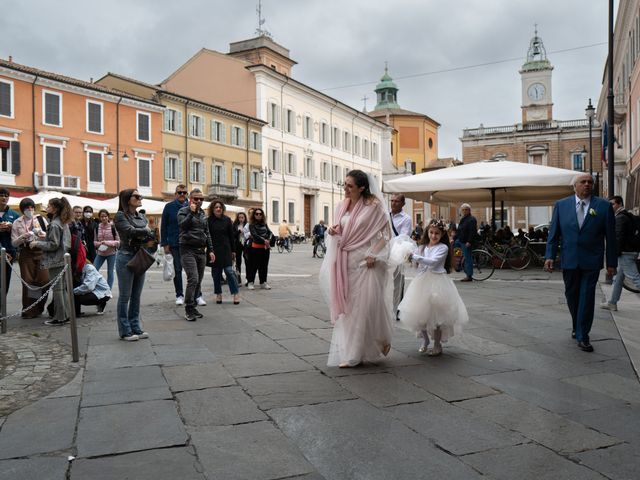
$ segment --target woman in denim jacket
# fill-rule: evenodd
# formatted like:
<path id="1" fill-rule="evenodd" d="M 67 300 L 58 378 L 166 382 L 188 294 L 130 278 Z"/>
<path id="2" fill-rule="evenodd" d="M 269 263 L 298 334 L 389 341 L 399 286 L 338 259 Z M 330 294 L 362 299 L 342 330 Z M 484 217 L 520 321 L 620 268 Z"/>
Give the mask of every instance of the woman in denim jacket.
<path id="1" fill-rule="evenodd" d="M 127 189 L 120 192 L 119 197 L 119 209 L 115 216 L 115 227 L 120 239 L 120 247 L 116 255 L 116 274 L 118 279 L 119 293 L 117 305 L 117 318 L 119 335 L 122 340 L 129 341 L 136 341 L 150 336 L 142 330 L 140 318 L 140 301 L 145 279 L 145 273 L 136 276 L 126 265 L 152 236 L 153 232 L 149 229 L 146 216 L 136 211 L 142 205 L 142 197 L 136 189 Z"/>

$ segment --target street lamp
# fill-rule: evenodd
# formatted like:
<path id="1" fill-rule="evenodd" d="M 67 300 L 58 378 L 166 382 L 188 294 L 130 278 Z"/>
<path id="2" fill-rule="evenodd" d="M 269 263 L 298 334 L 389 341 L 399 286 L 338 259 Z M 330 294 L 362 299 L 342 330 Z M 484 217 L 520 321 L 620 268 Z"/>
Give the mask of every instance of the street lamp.
<path id="1" fill-rule="evenodd" d="M 114 156 L 114 153 L 110 150 L 109 150 L 106 155 L 108 159 L 108 160 L 112 160 Z M 129 157 L 125 150 L 123 150 L 124 154 L 122 158 L 123 158 L 124 161 L 128 161 L 129 159 Z"/>
<path id="2" fill-rule="evenodd" d="M 340 199 L 342 199 L 342 197 L 344 182 L 342 180 L 338 180 L 336 183 L 337 187 L 338 186 L 340 193 Z"/>
<path id="3" fill-rule="evenodd" d="M 592 132 L 593 120 L 595 116 L 595 109 L 591 102 L 591 98 L 589 98 L 588 106 L 585 110 L 585 115 L 588 120 L 589 128 L 589 173 L 593 178 L 593 165 L 592 142 Z M 598 185 L 596 185 L 595 193 L 598 194 Z"/>

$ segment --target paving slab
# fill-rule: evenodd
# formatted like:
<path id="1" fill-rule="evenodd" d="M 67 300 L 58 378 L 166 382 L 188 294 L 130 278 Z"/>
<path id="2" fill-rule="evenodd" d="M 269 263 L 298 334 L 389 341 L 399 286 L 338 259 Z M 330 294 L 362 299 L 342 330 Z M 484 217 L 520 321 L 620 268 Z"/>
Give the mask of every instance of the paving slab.
<path id="1" fill-rule="evenodd" d="M 289 353 L 277 354 L 256 353 L 254 354 L 230 356 L 223 359 L 223 365 L 229 372 L 233 376 L 237 378 L 288 372 L 310 370 L 314 368 L 311 365 L 295 356 Z"/>
<path id="2" fill-rule="evenodd" d="M 486 419 L 477 416 L 456 406 L 443 401 L 435 397 L 431 397 L 428 401 L 392 407 L 387 409 L 393 416 L 443 449 L 456 455 L 463 455 L 506 446 L 520 444 L 530 441 L 519 434 L 509 430 Z"/>
<path id="3" fill-rule="evenodd" d="M 250 397 L 246 395 L 240 387 L 222 387 L 183 392 L 176 395 L 182 416 L 186 425 L 195 426 L 216 426 L 229 425 L 259 421 L 267 419 L 266 415 L 259 409 Z"/>
<path id="4" fill-rule="evenodd" d="M 524 436 L 556 452 L 565 453 L 578 452 L 606 447 L 620 443 L 622 439 L 602 433 L 582 424 L 523 401 L 502 394 L 493 396 L 457 402 L 455 405 L 472 413 L 476 416 L 502 426 L 508 430 L 518 432 Z M 607 416 L 604 412 L 598 412 L 602 415 Z"/>
<path id="5" fill-rule="evenodd" d="M 125 479 L 146 480 L 170 479 L 183 480 L 207 480 L 191 446 L 184 448 L 165 448 L 92 459 L 78 459 L 72 463 L 70 480 L 121 480 Z"/>
<path id="6" fill-rule="evenodd" d="M 268 421 L 248 424 L 222 427 L 202 427 L 189 430 L 193 446 L 194 445 L 208 478 L 218 478 L 226 480 L 268 480 L 281 479 L 315 472 L 315 468 L 310 464 L 291 441 Z"/>
<path id="7" fill-rule="evenodd" d="M 0 478 L 10 480 L 66 480 L 66 476 L 68 465 L 66 457 L 61 456 L 57 457 L 46 457 L 22 459 L 0 461 Z"/>
<path id="8" fill-rule="evenodd" d="M 217 316 L 214 318 L 210 318 L 206 317 L 195 322 L 187 322 L 182 320 L 183 323 L 189 325 L 191 330 L 198 335 L 230 334 L 235 333 L 253 332 L 255 328 L 239 318 L 232 317 L 231 315 L 223 317 Z M 204 311 L 202 313 L 206 315 Z"/>
<path id="9" fill-rule="evenodd" d="M 157 362 L 164 366 L 185 365 L 212 362 L 216 360 L 216 357 L 211 351 L 201 344 L 195 344 L 155 345 L 153 348 L 156 354 Z"/>
<path id="10" fill-rule="evenodd" d="M 273 408 L 313 404 L 355 398 L 353 394 L 343 388 L 333 380 L 316 371 L 304 371 L 238 379 L 239 383 L 259 406 L 263 411 Z"/>
<path id="11" fill-rule="evenodd" d="M 337 381 L 346 389 L 350 391 L 356 396 L 365 400 L 378 407 L 385 407 L 422 401 L 432 396 L 427 392 L 402 379 L 388 373 L 378 373 L 380 374 L 362 375 L 357 375 L 339 378 Z"/>
<path id="12" fill-rule="evenodd" d="M 308 332 L 302 329 L 297 326 L 287 322 L 281 321 L 278 322 L 266 323 L 259 326 L 256 328 L 270 338 L 277 340 L 281 339 L 302 338 L 311 336 Z"/>
<path id="13" fill-rule="evenodd" d="M 454 374 L 464 377 L 470 377 L 478 375 L 508 371 L 519 370 L 520 367 L 496 359 L 496 356 L 481 356 L 468 352 L 462 351 L 455 347 L 450 348 L 448 346 L 445 353 L 437 357 L 431 357 L 420 354 L 412 347 L 410 355 L 421 360 L 423 366 L 438 372 Z"/>
<path id="14" fill-rule="evenodd" d="M 187 435 L 173 401 L 163 400 L 155 400 L 143 402 L 83 408 L 81 409 L 77 435 L 78 457 L 86 457 L 117 454 L 163 447 L 184 446 L 187 441 Z"/>
<path id="15" fill-rule="evenodd" d="M 317 328 L 306 330 L 310 333 L 320 338 L 329 342 L 330 342 L 332 337 L 333 329 L 329 323 L 329 327 L 325 328 Z"/>
<path id="16" fill-rule="evenodd" d="M 481 355 L 494 355 L 507 353 L 513 350 L 514 347 L 476 336 L 464 330 L 461 334 L 457 334 L 449 340 L 445 346 L 446 349 L 449 345 L 458 347 L 471 352 Z"/>
<path id="17" fill-rule="evenodd" d="M 467 463 L 490 478 L 497 480 L 559 480 L 605 480 L 605 477 L 587 467 L 581 466 L 543 447 L 533 444 L 506 447 L 468 455 L 463 457 L 463 461 Z"/>
<path id="18" fill-rule="evenodd" d="M 251 331 L 253 332 L 247 332 L 231 334 L 209 335 L 203 335 L 198 337 L 198 341 L 205 346 L 214 354 L 219 357 L 233 355 L 253 353 L 285 353 L 285 350 L 273 340 L 259 332 Z"/>
<path id="19" fill-rule="evenodd" d="M 478 474 L 455 457 L 446 453 L 432 445 L 429 441 L 400 422 L 387 412 L 382 412 L 361 400 L 350 400 L 326 404 L 270 410 L 270 414 L 280 428 L 299 448 L 322 476 L 329 480 L 342 480 L 350 478 L 373 480 L 404 479 L 424 478 L 428 471 L 429 478 L 441 478 L 467 480 L 481 478 Z"/>
<path id="20" fill-rule="evenodd" d="M 640 384 L 637 380 L 624 378 L 612 373 L 597 373 L 599 374 L 585 375 L 564 379 L 565 382 L 605 394 L 609 396 L 640 405 Z"/>
<path id="21" fill-rule="evenodd" d="M 566 415 L 570 419 L 590 427 L 596 430 L 629 442 L 640 445 L 640 406 L 633 404 L 616 407 L 606 407 L 601 409 L 571 413 Z"/>
<path id="22" fill-rule="evenodd" d="M 35 454 L 68 450 L 72 447 L 76 422 L 78 413 L 79 397 L 65 397 L 61 398 L 42 399 L 15 412 L 8 416 L 0 431 L 0 459 L 4 459 L 29 456 Z"/>
<path id="23" fill-rule="evenodd" d="M 212 363 L 205 363 L 193 365 L 165 366 L 162 370 L 171 390 L 175 392 L 233 385 L 237 382 L 227 372 L 219 361 Z"/>
<path id="24" fill-rule="evenodd" d="M 582 362 L 573 362 L 536 352 L 522 349 L 505 354 L 492 356 L 497 361 L 512 365 L 519 369 L 526 370 L 535 374 L 547 377 L 560 379 L 575 376 L 596 373 L 596 371 L 591 364 L 586 364 Z"/>
<path id="25" fill-rule="evenodd" d="M 115 369 L 109 369 L 91 370 L 87 372 L 81 404 L 82 407 L 105 405 L 138 401 L 173 398 L 159 366 L 153 365 L 152 366 L 134 367 Z"/>
<path id="26" fill-rule="evenodd" d="M 192 344 L 197 343 L 197 337 L 194 331 L 188 330 L 175 330 L 177 331 L 155 332 L 150 336 L 151 345 L 164 345 L 187 344 Z"/>
<path id="27" fill-rule="evenodd" d="M 158 363 L 150 342 L 144 341 L 131 342 L 119 341 L 112 344 L 89 346 L 87 352 L 87 362 L 86 367 L 87 371 L 94 369 L 105 369 L 152 365 L 157 365 Z"/>
<path id="28" fill-rule="evenodd" d="M 312 315 L 302 315 L 292 316 L 286 315 L 281 318 L 290 323 L 306 330 L 313 329 L 322 329 L 331 328 L 331 324 L 324 320 Z"/>
<path id="29" fill-rule="evenodd" d="M 278 340 L 278 343 L 290 352 L 296 355 L 301 356 L 313 355 L 326 353 L 329 351 L 330 343 L 314 336 L 309 337 L 289 339 L 282 339 Z"/>
<path id="30" fill-rule="evenodd" d="M 575 411 L 596 409 L 605 406 L 614 406 L 619 405 L 621 401 L 612 397 L 584 388 L 561 381 L 523 371 L 516 371 L 473 377 L 474 380 L 502 391 L 514 397 L 521 399 L 557 413 L 566 413 Z"/>
<path id="31" fill-rule="evenodd" d="M 572 456 L 582 464 L 605 475 L 609 478 L 616 479 L 626 479 L 630 480 L 638 478 L 638 473 L 640 470 L 640 457 L 638 454 L 640 444 L 621 444 L 610 447 L 581 453 Z"/>
<path id="32" fill-rule="evenodd" d="M 438 371 L 432 368 L 424 368 L 420 366 L 408 366 L 410 367 L 395 368 L 392 372 L 402 378 L 447 401 L 457 401 L 472 398 L 481 397 L 498 393 L 496 390 L 471 379 L 444 371 Z"/>
<path id="33" fill-rule="evenodd" d="M 82 389 L 84 374 L 84 368 L 81 368 L 76 374 L 74 378 L 66 385 L 61 387 L 45 397 L 46 398 L 58 398 L 78 396 L 82 393 Z"/>

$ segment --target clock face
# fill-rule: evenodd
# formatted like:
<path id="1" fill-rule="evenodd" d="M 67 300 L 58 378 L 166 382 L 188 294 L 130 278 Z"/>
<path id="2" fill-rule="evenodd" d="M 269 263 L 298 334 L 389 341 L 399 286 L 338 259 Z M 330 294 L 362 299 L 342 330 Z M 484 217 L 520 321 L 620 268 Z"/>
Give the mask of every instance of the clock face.
<path id="1" fill-rule="evenodd" d="M 545 94 L 546 90 L 543 84 L 539 83 L 535 83 L 530 85 L 527 91 L 528 95 L 531 100 L 537 101 L 542 99 Z"/>

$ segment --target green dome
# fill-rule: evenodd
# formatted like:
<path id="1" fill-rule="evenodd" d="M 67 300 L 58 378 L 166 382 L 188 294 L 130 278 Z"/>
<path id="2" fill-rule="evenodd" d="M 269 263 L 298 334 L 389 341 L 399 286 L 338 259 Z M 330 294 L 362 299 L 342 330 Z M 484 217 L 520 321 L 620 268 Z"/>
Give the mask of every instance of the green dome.
<path id="1" fill-rule="evenodd" d="M 398 88 L 388 73 L 388 68 L 385 64 L 385 71 L 378 84 L 375 89 L 377 96 L 377 103 L 374 110 L 386 108 L 401 108 L 397 102 L 397 96 Z"/>

